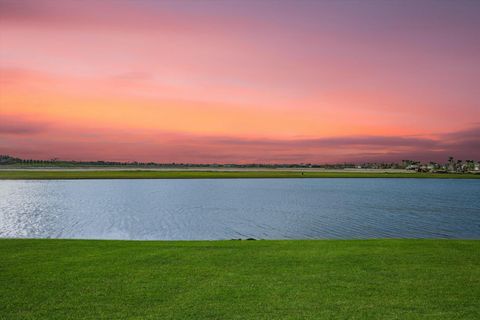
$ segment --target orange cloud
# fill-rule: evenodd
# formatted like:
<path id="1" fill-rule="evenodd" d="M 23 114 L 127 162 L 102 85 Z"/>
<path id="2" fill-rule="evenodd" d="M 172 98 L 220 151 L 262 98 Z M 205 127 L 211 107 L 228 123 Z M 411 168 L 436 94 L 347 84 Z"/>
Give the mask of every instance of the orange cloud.
<path id="1" fill-rule="evenodd" d="M 67 157 L 112 158 L 122 157 L 117 150 L 129 150 L 143 160 L 188 161 L 188 157 L 213 160 L 213 154 L 226 161 L 241 162 L 257 160 L 274 161 L 307 159 L 348 161 L 360 155 L 381 157 L 398 153 L 415 155 L 421 149 L 405 145 L 406 137 L 438 137 L 449 132 L 465 132 L 480 115 L 480 107 L 477 97 L 480 68 L 477 37 L 479 8 L 471 3 L 456 7 L 432 5 L 425 11 L 422 4 L 409 3 L 399 7 L 393 4 L 318 3 L 280 4 L 247 2 L 177 3 L 150 1 L 16 1 L 0 0 L 0 131 L 6 136 L 1 143 L 0 153 L 29 154 L 44 157 L 62 156 Z M 370 138 L 367 145 L 343 144 L 340 136 L 358 142 L 367 137 L 383 137 L 391 145 L 380 145 Z M 452 147 L 436 144 L 426 146 L 430 155 Z M 31 137 L 29 141 L 19 141 L 21 135 Z M 30 128 L 26 119 L 35 119 Z M 160 141 L 153 136 L 162 132 Z"/>

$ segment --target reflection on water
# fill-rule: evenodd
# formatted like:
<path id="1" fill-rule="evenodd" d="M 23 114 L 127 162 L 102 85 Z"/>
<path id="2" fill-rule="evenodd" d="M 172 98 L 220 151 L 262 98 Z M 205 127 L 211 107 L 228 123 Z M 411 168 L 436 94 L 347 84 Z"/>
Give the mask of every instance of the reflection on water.
<path id="1" fill-rule="evenodd" d="M 289 239 L 324 238 L 480 238 L 480 180 L 359 179 L 230 179 L 206 180 L 120 180 L 0 181 L 0 237 L 124 239 L 227 239 L 236 238 Z"/>

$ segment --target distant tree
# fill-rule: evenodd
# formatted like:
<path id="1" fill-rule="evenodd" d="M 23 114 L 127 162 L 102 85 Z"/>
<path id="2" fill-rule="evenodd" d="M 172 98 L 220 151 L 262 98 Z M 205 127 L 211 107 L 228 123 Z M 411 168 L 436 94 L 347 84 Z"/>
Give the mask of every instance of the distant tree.
<path id="1" fill-rule="evenodd" d="M 457 160 L 455 167 L 455 171 L 459 172 L 462 171 L 463 171 L 463 161 L 461 160 Z"/>
<path id="2" fill-rule="evenodd" d="M 451 155 L 448 159 L 448 170 L 451 171 L 455 171 L 454 160 L 454 159 Z"/>
<path id="3" fill-rule="evenodd" d="M 465 170 L 466 172 L 474 170 L 474 161 L 470 160 L 465 160 Z"/>

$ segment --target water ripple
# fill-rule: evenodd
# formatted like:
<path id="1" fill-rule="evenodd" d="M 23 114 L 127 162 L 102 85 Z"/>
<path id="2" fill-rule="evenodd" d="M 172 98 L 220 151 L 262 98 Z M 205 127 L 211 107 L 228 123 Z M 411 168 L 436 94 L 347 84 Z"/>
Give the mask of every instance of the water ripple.
<path id="1" fill-rule="evenodd" d="M 359 179 L 224 179 L 220 180 L 93 180 L 71 181 L 0 181 L 0 237 L 51 238 L 67 238 L 175 240 L 251 238 L 266 239 L 301 239 L 330 238 L 352 239 L 365 238 L 453 238 L 480 239 L 480 180 Z"/>

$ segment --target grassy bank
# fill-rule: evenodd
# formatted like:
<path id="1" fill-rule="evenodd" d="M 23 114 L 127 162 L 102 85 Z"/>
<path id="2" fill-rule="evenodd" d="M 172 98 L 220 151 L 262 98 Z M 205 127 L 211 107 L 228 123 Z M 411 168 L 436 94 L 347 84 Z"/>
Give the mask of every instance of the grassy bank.
<path id="1" fill-rule="evenodd" d="M 0 170 L 0 179 L 164 179 L 221 178 L 420 178 L 465 179 L 480 178 L 480 174 L 445 174 L 423 173 L 395 173 L 373 172 L 309 172 L 287 171 L 140 171 L 80 171 L 43 171 L 13 170 Z"/>
<path id="2" fill-rule="evenodd" d="M 17 240 L 5 239 L 0 241 L 0 319 L 7 319 L 447 319 L 480 319 L 478 300 L 480 296 L 480 241 L 418 240 L 316 241 L 246 241 L 178 242 L 85 241 L 81 240 Z"/>

